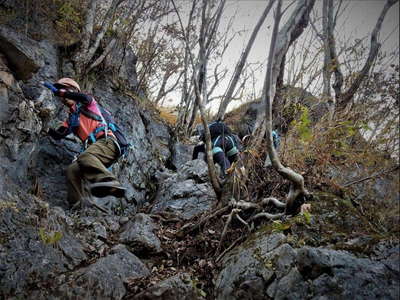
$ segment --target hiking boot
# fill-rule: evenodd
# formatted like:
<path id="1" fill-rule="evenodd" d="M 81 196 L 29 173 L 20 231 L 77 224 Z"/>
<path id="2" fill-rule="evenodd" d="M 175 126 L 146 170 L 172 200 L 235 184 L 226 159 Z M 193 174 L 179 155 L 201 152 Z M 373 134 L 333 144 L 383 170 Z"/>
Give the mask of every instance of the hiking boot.
<path id="1" fill-rule="evenodd" d="M 100 198 L 108 196 L 113 196 L 119 198 L 121 198 L 125 196 L 126 188 L 125 188 L 117 181 L 110 181 L 108 182 L 100 182 L 94 183 L 90 185 L 91 194 L 96 197 Z"/>

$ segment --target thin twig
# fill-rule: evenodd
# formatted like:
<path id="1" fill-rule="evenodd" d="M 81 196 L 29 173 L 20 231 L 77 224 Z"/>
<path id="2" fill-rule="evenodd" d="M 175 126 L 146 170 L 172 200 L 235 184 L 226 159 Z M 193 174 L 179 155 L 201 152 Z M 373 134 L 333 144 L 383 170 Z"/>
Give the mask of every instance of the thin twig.
<path id="1" fill-rule="evenodd" d="M 361 179 L 349 182 L 341 186 L 346 187 L 347 187 L 354 184 L 360 183 L 367 180 L 372 179 L 385 174 L 390 173 L 398 169 L 399 169 L 400 165 L 397 165 L 391 169 L 382 171 L 376 174 L 369 176 L 365 177 Z"/>
<path id="2" fill-rule="evenodd" d="M 219 262 L 225 254 L 235 247 L 237 244 L 243 240 L 244 240 L 244 237 L 242 236 L 237 239 L 227 248 L 217 257 L 216 262 Z"/>
<path id="3" fill-rule="evenodd" d="M 182 227 L 178 233 L 179 234 L 183 234 L 185 235 L 197 229 L 204 224 L 209 220 L 226 212 L 230 207 L 229 205 L 219 209 L 202 219 L 198 222 L 195 224 L 191 226 L 190 225 L 186 227 Z"/>
<path id="4" fill-rule="evenodd" d="M 232 209 L 226 222 L 222 233 L 221 236 L 216 252 L 218 254 L 220 251 L 221 246 L 227 232 L 227 230 L 233 218 L 237 213 L 241 211 L 242 210 L 238 209 L 234 208 L 235 209 Z"/>

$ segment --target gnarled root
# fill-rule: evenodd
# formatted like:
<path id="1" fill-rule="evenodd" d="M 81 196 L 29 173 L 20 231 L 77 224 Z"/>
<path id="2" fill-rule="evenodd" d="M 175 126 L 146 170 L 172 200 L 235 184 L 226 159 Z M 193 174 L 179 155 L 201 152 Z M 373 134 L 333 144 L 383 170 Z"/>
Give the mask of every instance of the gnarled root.
<path id="1" fill-rule="evenodd" d="M 265 206 L 270 203 L 272 203 L 275 207 L 280 208 L 285 208 L 287 204 L 280 201 L 276 198 L 272 197 L 267 197 L 269 198 L 264 198 L 261 202 L 262 205 Z"/>
<path id="2" fill-rule="evenodd" d="M 262 212 L 252 216 L 249 220 L 249 222 L 254 221 L 254 220 L 262 217 L 266 218 L 270 220 L 275 220 L 280 218 L 285 215 L 283 214 L 285 213 L 272 214 L 264 212 Z"/>
<path id="3" fill-rule="evenodd" d="M 300 185 L 296 185 L 292 184 L 289 191 L 286 202 L 285 213 L 287 215 L 294 215 L 300 212 L 300 208 L 304 201 L 303 200 L 311 196 L 309 192 L 304 188 L 304 184 Z"/>

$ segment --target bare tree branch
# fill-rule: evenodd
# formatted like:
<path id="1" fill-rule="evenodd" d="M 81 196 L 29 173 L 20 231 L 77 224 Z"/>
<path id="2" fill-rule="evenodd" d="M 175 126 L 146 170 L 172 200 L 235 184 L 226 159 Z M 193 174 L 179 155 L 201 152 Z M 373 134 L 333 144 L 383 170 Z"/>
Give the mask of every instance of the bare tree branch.
<path id="1" fill-rule="evenodd" d="M 382 24 L 386 15 L 388 11 L 394 4 L 398 2 L 398 0 L 387 0 L 383 9 L 378 19 L 373 31 L 371 35 L 371 41 L 369 54 L 367 59 L 361 71 L 357 73 L 356 77 L 352 84 L 347 91 L 343 93 L 339 99 L 337 104 L 339 109 L 344 108 L 347 104 L 353 97 L 356 92 L 360 86 L 365 77 L 369 72 L 373 62 L 375 59 L 381 46 L 381 45 L 378 41 L 378 36 L 380 32 Z"/>
<path id="2" fill-rule="evenodd" d="M 281 0 L 278 0 L 277 12 L 275 17 L 273 33 L 272 34 L 266 74 L 263 91 L 262 101 L 265 102 L 265 122 L 266 134 L 267 150 L 273 166 L 278 172 L 282 176 L 292 182 L 291 188 L 286 200 L 286 213 L 290 212 L 295 200 L 301 195 L 309 195 L 304 186 L 304 179 L 301 175 L 282 165 L 279 159 L 273 143 L 272 132 L 272 105 L 275 95 L 276 82 L 279 75 L 279 69 L 290 42 L 290 36 L 294 34 L 298 36 L 299 28 L 296 26 L 306 26 L 303 21 L 308 19 L 308 16 L 313 6 L 315 1 L 298 1 L 298 4 L 292 16 L 279 32 L 278 31 L 281 15 Z"/>
<path id="3" fill-rule="evenodd" d="M 111 51 L 114 47 L 117 41 L 117 39 L 115 38 L 113 38 L 106 47 L 101 55 L 88 67 L 86 72 L 88 72 L 102 63 L 105 58 Z"/>
<path id="4" fill-rule="evenodd" d="M 228 88 L 220 105 L 217 115 L 217 119 L 223 119 L 227 107 L 230 101 L 234 91 L 238 82 L 249 53 L 254 43 L 256 37 L 270 10 L 275 0 L 270 0 L 268 4 L 262 14 L 253 30 L 245 49 L 242 54 L 240 59 L 236 66 L 231 80 Z"/>
<path id="5" fill-rule="evenodd" d="M 204 129 L 206 149 L 207 160 L 208 168 L 210 179 L 217 196 L 220 195 L 221 191 L 220 183 L 219 183 L 214 164 L 212 152 L 211 137 L 210 132 L 205 115 L 204 105 L 200 88 L 197 81 L 194 81 L 195 100 L 199 108 L 202 122 Z M 175 4 L 174 0 L 171 0 L 179 20 L 180 25 L 184 36 L 186 47 L 189 47 L 189 41 L 185 32 L 185 30 L 181 20 L 179 12 Z M 195 69 L 195 65 L 191 51 L 189 49 L 189 58 L 193 69 Z M 202 47 L 202 45 L 199 46 Z"/>

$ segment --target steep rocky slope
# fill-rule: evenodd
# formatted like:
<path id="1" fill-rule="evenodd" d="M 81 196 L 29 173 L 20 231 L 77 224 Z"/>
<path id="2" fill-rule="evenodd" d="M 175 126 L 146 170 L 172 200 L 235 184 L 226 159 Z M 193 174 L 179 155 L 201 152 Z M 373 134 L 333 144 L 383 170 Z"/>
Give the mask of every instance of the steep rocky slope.
<path id="1" fill-rule="evenodd" d="M 42 81 L 53 81 L 60 77 L 73 74 L 68 57 L 61 55 L 59 47 L 47 40 L 37 41 L 9 27 L 0 26 L 0 292 L 1 298 L 72 299 L 338 299 L 346 298 L 367 299 L 399 299 L 399 242 L 387 233 L 367 229 L 373 226 L 354 206 L 350 201 L 329 193 L 316 195 L 311 217 L 300 216 L 257 227 L 251 234 L 239 224 L 233 225 L 223 246 L 227 247 L 240 236 L 244 237 L 239 244 L 220 258 L 215 255 L 225 220 L 219 217 L 212 219 L 197 231 L 184 235 L 182 229 L 187 224 L 200 219 L 217 205 L 217 200 L 209 182 L 205 162 L 198 160 L 190 161 L 191 146 L 176 143 L 169 127 L 159 120 L 156 113 L 131 95 L 137 81 L 134 66 L 135 56 L 132 52 L 126 57 L 125 68 L 118 75 L 118 79 L 100 75 L 91 82 L 92 91 L 101 103 L 113 113 L 133 144 L 133 150 L 112 168 L 128 191 L 126 199 L 118 201 L 112 197 L 93 200 L 102 210 L 90 204 L 72 211 L 66 204 L 65 169 L 81 148 L 73 137 L 57 143 L 46 135 L 47 129 L 65 116 L 65 112 L 56 98 L 41 85 Z M 106 67 L 112 71 L 119 54 L 118 47 L 108 60 Z M 115 82 L 126 82 L 123 88 Z"/>

